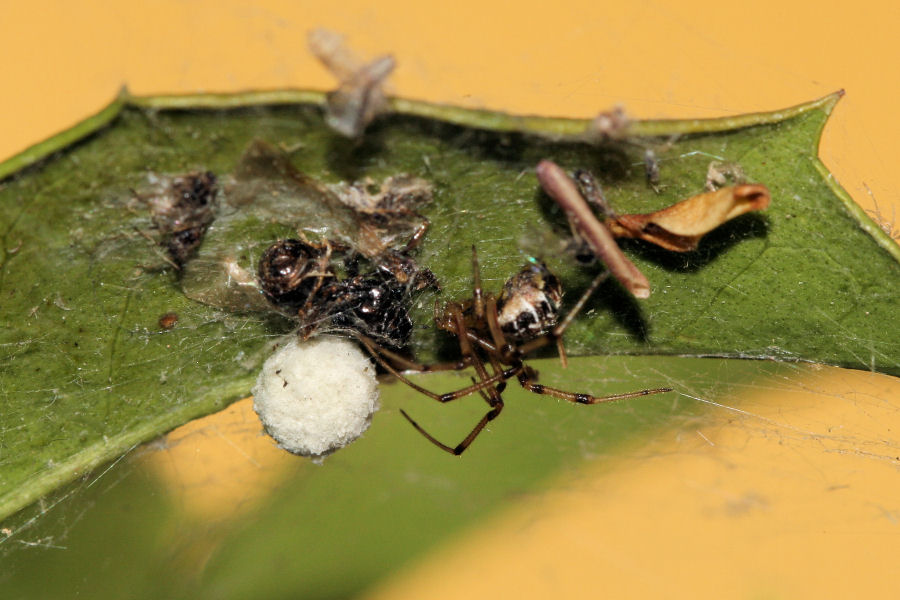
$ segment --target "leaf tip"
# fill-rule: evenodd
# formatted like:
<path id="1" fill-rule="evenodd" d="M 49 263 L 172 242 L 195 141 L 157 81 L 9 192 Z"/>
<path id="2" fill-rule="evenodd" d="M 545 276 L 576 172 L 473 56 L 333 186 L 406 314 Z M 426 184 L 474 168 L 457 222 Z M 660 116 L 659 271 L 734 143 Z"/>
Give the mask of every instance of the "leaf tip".
<path id="1" fill-rule="evenodd" d="M 813 107 L 817 105 L 822 108 L 827 115 L 829 115 L 839 101 L 843 98 L 846 93 L 845 89 L 841 88 L 836 91 L 829 94 L 812 103 Z"/>

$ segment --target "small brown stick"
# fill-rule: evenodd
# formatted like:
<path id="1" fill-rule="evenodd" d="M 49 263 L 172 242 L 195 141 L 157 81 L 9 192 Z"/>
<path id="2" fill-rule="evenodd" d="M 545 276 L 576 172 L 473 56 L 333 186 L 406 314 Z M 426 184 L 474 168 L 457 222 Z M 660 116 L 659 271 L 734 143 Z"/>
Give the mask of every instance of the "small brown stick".
<path id="1" fill-rule="evenodd" d="M 587 242 L 594 254 L 604 262 L 611 273 L 623 286 L 637 298 L 647 298 L 650 294 L 649 281 L 624 254 L 605 225 L 598 220 L 572 180 L 558 165 L 548 160 L 542 160 L 536 167 L 537 177 L 545 192 L 562 207 L 572 225 L 580 236 Z"/>

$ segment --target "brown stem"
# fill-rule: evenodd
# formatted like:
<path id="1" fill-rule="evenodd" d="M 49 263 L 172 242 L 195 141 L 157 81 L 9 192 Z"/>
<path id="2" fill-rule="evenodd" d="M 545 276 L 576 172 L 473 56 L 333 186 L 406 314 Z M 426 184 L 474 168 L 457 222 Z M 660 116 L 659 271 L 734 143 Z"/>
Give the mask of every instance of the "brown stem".
<path id="1" fill-rule="evenodd" d="M 577 232 L 589 245 L 596 256 L 605 263 L 612 274 L 623 286 L 637 298 L 648 298 L 650 293 L 649 281 L 624 254 L 605 225 L 598 220 L 578 190 L 575 183 L 558 165 L 548 160 L 542 160 L 536 167 L 537 177 L 545 192 L 562 207 L 570 222 Z"/>

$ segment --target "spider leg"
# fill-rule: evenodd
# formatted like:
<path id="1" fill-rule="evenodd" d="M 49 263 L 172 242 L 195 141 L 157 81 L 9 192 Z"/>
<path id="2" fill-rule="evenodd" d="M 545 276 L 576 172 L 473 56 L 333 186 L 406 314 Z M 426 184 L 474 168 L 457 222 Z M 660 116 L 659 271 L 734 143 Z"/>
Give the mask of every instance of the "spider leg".
<path id="1" fill-rule="evenodd" d="M 380 346 L 378 350 L 382 356 L 387 358 L 395 365 L 406 371 L 427 372 L 454 370 L 462 370 L 468 368 L 472 363 L 470 358 L 464 358 L 455 362 L 449 362 L 425 364 L 416 362 L 388 349 Z M 357 338 L 361 335 L 354 331 Z M 368 340 L 375 345 L 374 340 Z"/>
<path id="2" fill-rule="evenodd" d="M 388 363 L 380 354 L 385 350 L 364 336 L 356 335 L 377 362 L 389 372 L 401 381 L 417 391 L 441 403 L 446 403 L 461 398 L 509 379 L 517 375 L 518 369 L 507 369 L 475 384 L 448 393 L 438 394 L 420 386 L 401 374 L 398 370 Z"/>
<path id="3" fill-rule="evenodd" d="M 376 346 L 371 340 L 358 336 L 363 343 L 377 361 L 390 372 L 419 392 L 443 403 L 476 392 L 492 407 L 466 437 L 456 447 L 451 447 L 441 442 L 429 433 L 405 412 L 401 409 L 401 413 L 417 431 L 432 443 L 446 452 L 457 456 L 464 452 L 489 422 L 495 419 L 503 409 L 503 402 L 500 393 L 505 387 L 505 381 L 516 374 L 516 369 L 504 370 L 495 357 L 488 355 L 495 375 L 489 376 L 483 362 L 474 350 L 470 341 L 461 307 L 457 304 L 451 303 L 444 309 L 452 323 L 460 345 L 460 350 L 463 357 L 459 364 L 467 363 L 472 365 L 481 381 L 472 378 L 473 385 L 448 394 L 438 395 L 414 383 L 401 375 L 377 354 L 381 352 L 393 360 L 392 353 Z"/>
<path id="4" fill-rule="evenodd" d="M 419 245 L 430 227 L 430 222 L 426 219 L 424 219 L 407 242 L 402 252 L 408 254 Z"/>
<path id="5" fill-rule="evenodd" d="M 455 306 L 461 313 L 463 309 L 461 304 L 457 302 L 447 302 L 442 304 L 440 301 L 436 301 L 434 306 L 433 317 L 436 325 L 439 329 L 455 335 L 456 333 L 456 327 L 452 317 L 452 310 Z"/>
<path id="6" fill-rule="evenodd" d="M 490 398 L 484 390 L 479 390 L 478 393 L 489 405 L 491 401 Z M 474 377 L 470 377 L 471 380 L 473 384 L 478 382 L 477 381 Z"/>
<path id="7" fill-rule="evenodd" d="M 570 324 L 583 308 L 589 298 L 604 281 L 609 277 L 610 273 L 608 270 L 605 270 L 597 275 L 576 303 L 559 324 L 552 330 L 551 335 L 557 338 L 561 337 Z"/>
<path id="8" fill-rule="evenodd" d="M 485 427 L 488 422 L 496 418 L 502 410 L 503 402 L 500 393 L 505 387 L 505 376 L 496 386 L 492 385 L 478 388 L 478 392 L 491 408 L 463 441 L 454 447 L 447 446 L 432 436 L 402 409 L 400 413 L 413 425 L 416 430 L 432 443 L 448 453 L 459 455 L 469 446 Z M 505 374 L 494 356 L 488 356 L 495 373 L 493 377 L 489 377 L 483 362 L 478 355 L 474 352 L 467 334 L 467 330 L 461 308 L 457 305 L 451 304 L 447 309 L 455 325 L 456 333 L 463 357 L 471 358 L 472 364 L 481 380 L 480 384 L 473 378 L 472 389 Z"/>
<path id="9" fill-rule="evenodd" d="M 475 344 L 484 351 L 491 364 L 495 374 L 503 370 L 501 363 L 498 359 L 500 355 L 497 350 L 497 346 L 490 341 L 483 338 L 477 332 L 467 329 L 465 334 L 470 343 Z M 505 382 L 502 384 L 505 389 Z"/>
<path id="10" fill-rule="evenodd" d="M 471 343 L 476 344 L 490 356 L 498 356 L 497 347 L 492 342 L 481 337 L 478 333 L 471 330 L 467 330 L 466 334 Z"/>
<path id="11" fill-rule="evenodd" d="M 562 337 L 556 337 L 556 342 L 557 350 L 560 360 L 562 368 L 567 368 L 568 364 L 567 355 L 563 339 Z"/>
<path id="12" fill-rule="evenodd" d="M 298 329 L 298 333 L 301 339 L 305 341 L 311 337 L 316 332 L 318 324 L 325 317 L 319 309 L 319 307 L 306 302 L 298 310 L 296 315 L 302 325 Z"/>
<path id="13" fill-rule="evenodd" d="M 498 373 L 503 371 L 503 367 L 494 355 L 488 353 L 488 357 L 495 375 Z M 495 387 L 499 395 L 501 393 L 505 390 L 506 385 L 506 381 L 502 381 L 495 386 Z"/>
<path id="14" fill-rule="evenodd" d="M 489 379 L 487 372 L 482 361 L 474 351 L 467 334 L 468 331 L 465 325 L 465 321 L 460 306 L 456 304 L 451 304 L 448 309 L 455 326 L 455 332 L 460 344 L 460 350 L 464 360 L 469 358 L 482 381 Z M 490 398 L 487 402 L 492 406 L 502 402 L 499 394 L 494 387 L 489 387 L 487 393 Z M 499 370 L 495 368 L 495 376 Z"/>
<path id="15" fill-rule="evenodd" d="M 436 446 L 449 453 L 458 456 L 464 452 L 490 421 L 494 420 L 500 413 L 504 407 L 502 400 L 490 410 L 485 415 L 466 437 L 466 438 L 455 447 L 451 447 L 439 441 L 430 434 L 415 421 L 404 411 L 401 408 L 400 412 L 418 432 Z"/>
<path id="16" fill-rule="evenodd" d="M 310 304 L 313 298 L 315 298 L 322 287 L 324 283 L 324 280 L 329 271 L 329 266 L 332 253 L 332 248 L 331 243 L 327 240 L 325 240 L 325 252 L 318 262 L 318 272 L 311 273 L 310 276 L 316 276 L 317 280 L 313 289 L 308 296 L 307 299 L 306 305 Z"/>
<path id="17" fill-rule="evenodd" d="M 473 302 L 475 313 L 475 318 L 479 321 L 484 317 L 485 309 L 480 273 L 480 269 L 477 256 L 476 248 L 473 244 L 472 249 L 473 284 Z"/>
<path id="18" fill-rule="evenodd" d="M 499 319 L 496 299 L 493 294 L 489 294 L 486 301 L 486 319 L 489 331 L 495 346 L 499 351 L 501 355 L 508 358 L 511 352 L 511 347 L 503 333 L 499 324 Z"/>
<path id="19" fill-rule="evenodd" d="M 532 379 L 527 370 L 520 364 L 518 376 L 518 380 L 522 387 L 532 393 L 548 395 L 561 399 L 580 404 L 594 404 L 672 391 L 672 388 L 666 388 L 646 389 L 638 391 L 604 396 L 594 396 L 589 394 L 569 392 L 555 388 L 545 386 L 541 384 L 533 383 Z"/>
<path id="20" fill-rule="evenodd" d="M 576 303 L 563 319 L 552 331 L 550 335 L 555 338 L 562 366 L 566 368 L 568 365 L 567 357 L 562 336 L 574 319 L 581 311 L 589 298 L 604 281 L 608 278 L 610 274 L 608 270 L 605 270 L 597 275 Z"/>
<path id="21" fill-rule="evenodd" d="M 498 394 L 502 394 L 506 387 L 506 381 L 502 381 L 495 386 L 494 387 Z M 487 393 L 483 390 L 479 390 L 479 393 L 484 400 L 491 406 L 491 400 Z M 471 377 L 472 382 L 475 383 L 478 381 L 473 377 Z"/>

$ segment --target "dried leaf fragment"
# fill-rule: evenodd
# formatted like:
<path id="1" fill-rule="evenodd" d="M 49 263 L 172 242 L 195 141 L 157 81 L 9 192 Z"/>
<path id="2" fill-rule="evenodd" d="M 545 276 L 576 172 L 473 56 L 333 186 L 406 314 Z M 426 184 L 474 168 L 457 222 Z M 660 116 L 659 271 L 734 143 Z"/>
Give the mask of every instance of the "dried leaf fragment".
<path id="1" fill-rule="evenodd" d="M 355 211 L 359 218 L 359 250 L 369 258 L 382 255 L 390 249 L 399 249 L 406 243 L 406 250 L 411 250 L 426 232 L 429 224 L 427 219 L 416 212 L 418 208 L 432 200 L 432 185 L 423 179 L 403 174 L 386 178 L 378 188 L 370 178 L 350 184 L 344 182 L 327 186 L 341 202 Z"/>
<path id="2" fill-rule="evenodd" d="M 326 122 L 330 127 L 345 136 L 353 138 L 359 137 L 371 121 L 385 108 L 386 102 L 383 85 L 397 63 L 391 55 L 380 56 L 367 63 L 362 60 L 345 45 L 342 35 L 323 29 L 315 29 L 308 34 L 308 45 L 310 50 L 339 81 L 339 87 L 327 95 Z"/>
<path id="3" fill-rule="evenodd" d="M 746 183 L 746 176 L 739 164 L 735 163 L 716 161 L 712 161 L 708 166 L 706 181 L 706 189 L 709 191 L 715 191 L 729 185 L 738 185 Z"/>
<path id="4" fill-rule="evenodd" d="M 161 245 L 167 249 L 172 264 L 181 269 L 203 240 L 204 234 L 215 217 L 218 188 L 216 176 L 211 172 L 193 172 L 176 177 L 156 179 L 157 188 L 153 193 L 141 197 L 149 204 L 154 225 L 162 235 Z"/>
<path id="5" fill-rule="evenodd" d="M 623 286 L 637 298 L 648 298 L 650 293 L 649 281 L 640 271 L 624 254 L 618 246 L 606 226 L 598 220 L 579 191 L 574 181 L 558 165 L 548 160 L 542 160 L 536 167 L 537 177 L 545 192 L 559 204 L 566 214 L 574 230 L 589 246 L 596 256 L 602 260 L 613 275 Z"/>
<path id="6" fill-rule="evenodd" d="M 625 140 L 628 137 L 631 121 L 622 106 L 615 106 L 613 109 L 599 113 L 592 121 L 586 130 L 585 135 L 587 139 L 596 143 Z"/>
<path id="7" fill-rule="evenodd" d="M 765 209 L 770 204 L 770 192 L 765 186 L 758 184 L 745 184 L 727 187 L 697 195 L 654 213 L 619 215 L 606 220 L 606 224 L 613 236 L 619 238 L 639 238 L 668 250 L 683 252 L 695 250 L 702 236 L 729 220 L 752 211 Z"/>

